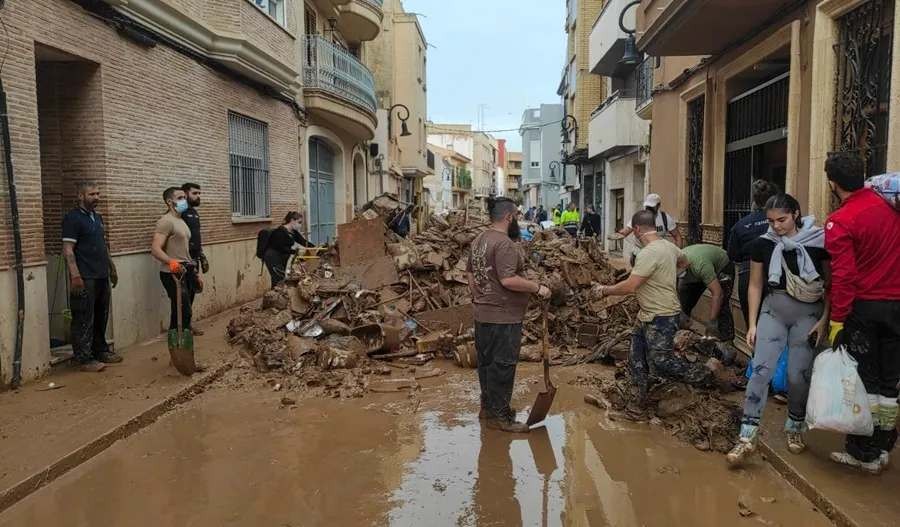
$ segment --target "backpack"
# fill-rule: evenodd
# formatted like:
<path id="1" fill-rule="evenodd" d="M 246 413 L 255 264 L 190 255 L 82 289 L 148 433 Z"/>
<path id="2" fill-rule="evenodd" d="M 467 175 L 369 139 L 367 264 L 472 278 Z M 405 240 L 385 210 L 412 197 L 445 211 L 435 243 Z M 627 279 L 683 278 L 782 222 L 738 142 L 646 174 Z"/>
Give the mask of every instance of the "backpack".
<path id="1" fill-rule="evenodd" d="M 269 245 L 269 240 L 273 229 L 263 229 L 258 232 L 257 237 L 256 253 L 256 257 L 262 260 L 267 250 Z"/>
<path id="2" fill-rule="evenodd" d="M 893 172 L 871 177 L 865 182 L 865 186 L 872 189 L 878 194 L 895 210 L 900 212 L 900 172 Z"/>

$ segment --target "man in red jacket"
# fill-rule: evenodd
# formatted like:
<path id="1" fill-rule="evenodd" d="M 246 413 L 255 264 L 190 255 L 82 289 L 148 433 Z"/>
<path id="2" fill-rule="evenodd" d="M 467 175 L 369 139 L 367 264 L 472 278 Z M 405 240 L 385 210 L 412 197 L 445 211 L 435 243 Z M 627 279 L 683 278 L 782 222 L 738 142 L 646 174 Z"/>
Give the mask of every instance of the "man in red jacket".
<path id="1" fill-rule="evenodd" d="M 834 346 L 843 344 L 858 363 L 858 372 L 866 388 L 875 426 L 873 436 L 847 435 L 845 451 L 830 454 L 833 461 L 879 474 L 889 463 L 889 454 L 897 441 L 898 387 L 900 380 L 900 214 L 873 190 L 864 187 L 864 165 L 857 153 L 843 152 L 830 155 L 825 164 L 825 170 L 832 192 L 841 202 L 840 207 L 828 217 L 825 227 L 825 246 L 831 257 L 832 279 L 830 291 L 831 307 L 831 322 L 830 337 Z"/>

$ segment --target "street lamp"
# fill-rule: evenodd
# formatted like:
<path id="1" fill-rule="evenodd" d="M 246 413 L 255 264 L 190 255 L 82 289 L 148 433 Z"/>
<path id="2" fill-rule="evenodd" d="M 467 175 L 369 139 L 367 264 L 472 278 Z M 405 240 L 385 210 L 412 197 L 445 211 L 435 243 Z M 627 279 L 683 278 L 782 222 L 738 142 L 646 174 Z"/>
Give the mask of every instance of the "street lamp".
<path id="1" fill-rule="evenodd" d="M 632 68 L 640 63 L 641 57 L 636 45 L 635 33 L 635 29 L 629 29 L 624 26 L 624 16 L 629 9 L 640 4 L 641 0 L 634 0 L 623 7 L 619 17 L 619 25 L 621 30 L 628 35 L 626 40 L 622 58 L 618 61 L 618 65 L 621 69 Z"/>
<path id="2" fill-rule="evenodd" d="M 562 166 L 559 161 L 553 161 L 549 162 L 550 175 L 551 179 L 556 179 L 556 171 L 560 169 Z"/>
<path id="3" fill-rule="evenodd" d="M 401 122 L 401 130 L 400 137 L 407 137 L 412 135 L 408 128 L 407 121 L 410 116 L 410 112 L 407 106 L 400 104 L 394 104 L 388 111 L 388 133 L 389 137 L 392 137 L 392 124 L 393 120 L 392 115 L 394 110 L 398 109 L 397 115 Z M 405 117 L 403 117 L 401 112 L 405 112 Z"/>
<path id="4" fill-rule="evenodd" d="M 571 144 L 570 134 L 574 135 L 574 142 L 577 146 L 578 140 L 578 123 L 576 118 L 572 115 L 569 114 L 565 116 L 561 122 L 561 131 L 562 139 L 561 144 L 565 146 Z"/>
<path id="5" fill-rule="evenodd" d="M 451 181 L 451 178 L 452 172 L 449 167 L 444 167 L 442 171 L 442 177 L 444 181 Z"/>

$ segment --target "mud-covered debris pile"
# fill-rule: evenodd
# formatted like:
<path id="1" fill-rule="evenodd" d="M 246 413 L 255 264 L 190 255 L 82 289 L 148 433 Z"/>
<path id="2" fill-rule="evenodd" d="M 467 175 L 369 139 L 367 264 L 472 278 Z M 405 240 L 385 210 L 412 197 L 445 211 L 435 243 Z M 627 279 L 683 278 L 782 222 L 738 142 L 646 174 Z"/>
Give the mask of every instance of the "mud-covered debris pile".
<path id="1" fill-rule="evenodd" d="M 258 372 L 293 378 L 282 385 L 321 387 L 325 395 L 355 396 L 372 389 L 373 376 L 415 378 L 414 366 L 429 372 L 429 361 L 437 357 L 452 358 L 464 366 L 474 367 L 472 310 L 466 268 L 471 241 L 488 226 L 486 214 L 475 209 L 431 216 L 418 234 L 404 240 L 385 228 L 389 217 L 398 211 L 399 201 L 383 195 L 366 206 L 356 221 L 339 226 L 337 243 L 327 251 L 302 253 L 293 259 L 284 283 L 266 294 L 259 307 L 246 308 L 228 325 L 229 338 Z M 633 299 L 598 297 L 594 285 L 614 283 L 617 274 L 596 242 L 576 241 L 561 231 L 539 231 L 533 241 L 520 243 L 526 260 L 526 277 L 550 286 L 554 293 L 549 314 L 549 342 L 557 349 L 556 362 L 578 363 L 621 354 L 627 343 L 622 337 L 634 321 L 637 307 Z M 541 306 L 533 301 L 525 320 L 523 358 L 540 359 Z"/>
<path id="2" fill-rule="evenodd" d="M 631 378 L 626 364 L 620 363 L 613 379 L 596 377 L 579 379 L 579 383 L 588 385 L 595 394 L 586 397 L 586 401 L 605 408 L 626 419 L 637 421 L 647 421 L 661 425 L 674 436 L 704 451 L 727 452 L 733 445 L 739 429 L 741 412 L 739 404 L 723 393 L 731 390 L 731 384 L 738 382 L 741 370 L 737 367 L 725 368 L 719 377 L 724 380 L 719 389 L 699 388 L 682 383 L 656 379 L 650 390 L 645 404 L 641 404 L 639 394 Z M 676 353 L 692 362 L 704 362 L 711 358 L 718 358 L 718 352 L 713 342 L 690 331 L 681 330 L 676 337 Z"/>

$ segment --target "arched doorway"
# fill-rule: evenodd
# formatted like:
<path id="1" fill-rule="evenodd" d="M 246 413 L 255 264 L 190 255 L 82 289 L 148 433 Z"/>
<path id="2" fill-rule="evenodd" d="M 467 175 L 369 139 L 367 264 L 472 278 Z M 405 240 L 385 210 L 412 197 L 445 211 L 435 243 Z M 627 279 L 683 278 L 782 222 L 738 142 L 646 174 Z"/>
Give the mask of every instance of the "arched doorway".
<path id="1" fill-rule="evenodd" d="M 335 152 L 323 141 L 313 137 L 309 142 L 310 201 L 309 216 L 310 241 L 317 244 L 325 243 L 334 238 L 336 226 L 335 215 Z"/>
<path id="2" fill-rule="evenodd" d="M 357 210 L 365 204 L 368 199 L 367 176 L 363 159 L 359 154 L 354 157 L 353 168 L 354 202 L 354 209 Z"/>

